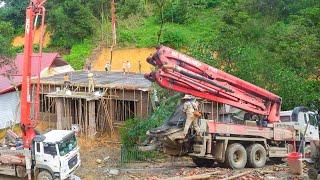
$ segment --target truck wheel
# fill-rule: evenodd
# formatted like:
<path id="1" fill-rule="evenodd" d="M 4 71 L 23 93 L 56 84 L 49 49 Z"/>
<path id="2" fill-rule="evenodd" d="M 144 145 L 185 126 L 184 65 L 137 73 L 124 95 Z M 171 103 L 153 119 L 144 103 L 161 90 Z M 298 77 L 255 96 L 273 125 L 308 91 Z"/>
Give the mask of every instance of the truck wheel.
<path id="1" fill-rule="evenodd" d="M 211 159 L 196 158 L 192 158 L 194 164 L 196 164 L 196 166 L 201 167 L 212 167 L 214 163 L 215 162 Z"/>
<path id="2" fill-rule="evenodd" d="M 37 180 L 53 180 L 53 178 L 51 174 L 46 170 L 44 170 L 40 171 L 40 172 L 37 176 Z"/>
<path id="3" fill-rule="evenodd" d="M 16 173 L 17 177 L 22 178 L 22 177 L 26 177 L 27 176 L 26 169 L 24 166 L 16 166 Z"/>
<path id="4" fill-rule="evenodd" d="M 267 154 L 265 148 L 260 144 L 256 144 L 258 143 L 250 145 L 247 149 L 246 148 L 248 159 L 248 166 L 254 168 L 259 168 L 264 166 L 266 162 L 267 156 Z"/>
<path id="5" fill-rule="evenodd" d="M 245 149 L 242 144 L 237 143 L 233 143 L 227 147 L 226 153 L 225 164 L 229 167 L 233 169 L 240 169 L 244 168 L 247 162 L 247 154 Z"/>
<path id="6" fill-rule="evenodd" d="M 308 170 L 308 176 L 310 180 L 317 180 L 318 176 L 318 173 L 316 169 L 311 168 L 311 169 Z"/>

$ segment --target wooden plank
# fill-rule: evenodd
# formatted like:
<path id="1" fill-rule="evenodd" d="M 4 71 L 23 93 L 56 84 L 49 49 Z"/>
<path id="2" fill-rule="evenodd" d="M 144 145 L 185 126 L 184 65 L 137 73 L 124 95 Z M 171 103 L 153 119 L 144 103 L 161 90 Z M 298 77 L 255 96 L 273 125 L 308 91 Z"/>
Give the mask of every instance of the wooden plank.
<path id="1" fill-rule="evenodd" d="M 89 132 L 88 134 L 89 138 L 94 139 L 96 134 L 96 129 L 95 108 L 95 101 L 89 101 L 88 103 L 89 105 L 89 109 L 88 107 L 89 111 L 88 114 L 89 118 L 88 129 L 89 127 Z"/>
<path id="2" fill-rule="evenodd" d="M 248 174 L 252 172 L 252 170 L 248 170 L 250 171 L 246 171 L 235 175 L 222 179 L 225 180 L 230 180 L 235 179 Z"/>
<path id="3" fill-rule="evenodd" d="M 210 179 L 212 175 L 218 174 L 222 172 L 220 171 L 217 171 L 213 172 L 207 173 L 195 175 L 183 177 L 179 176 L 172 177 L 165 180 L 189 180 L 205 179 Z"/>
<path id="4" fill-rule="evenodd" d="M 61 98 L 57 98 L 56 101 L 56 106 L 57 122 L 57 129 L 60 129 L 60 131 L 63 127 L 63 121 L 62 123 L 63 119 L 64 110 L 63 105 L 63 99 Z"/>

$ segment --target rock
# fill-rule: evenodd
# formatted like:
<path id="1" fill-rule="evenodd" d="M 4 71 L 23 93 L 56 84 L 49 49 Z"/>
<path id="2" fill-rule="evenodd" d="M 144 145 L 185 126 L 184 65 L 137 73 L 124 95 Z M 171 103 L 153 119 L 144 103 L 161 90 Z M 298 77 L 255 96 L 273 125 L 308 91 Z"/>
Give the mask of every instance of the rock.
<path id="1" fill-rule="evenodd" d="M 104 158 L 103 161 L 105 162 L 109 160 L 111 158 L 108 156 Z"/>
<path id="2" fill-rule="evenodd" d="M 265 175 L 265 180 L 276 180 L 277 178 L 273 176 L 267 175 L 266 177 Z"/>
<path id="3" fill-rule="evenodd" d="M 73 174 L 72 174 L 70 178 L 70 180 L 81 180 L 81 178 Z"/>
<path id="4" fill-rule="evenodd" d="M 102 160 L 101 159 L 97 159 L 96 161 L 98 164 L 102 163 Z"/>
<path id="5" fill-rule="evenodd" d="M 105 169 L 104 171 L 103 169 L 103 173 L 104 173 L 108 174 L 109 173 L 109 169 Z"/>
<path id="6" fill-rule="evenodd" d="M 120 171 L 117 169 L 110 169 L 109 172 L 109 174 L 114 175 L 119 175 Z"/>

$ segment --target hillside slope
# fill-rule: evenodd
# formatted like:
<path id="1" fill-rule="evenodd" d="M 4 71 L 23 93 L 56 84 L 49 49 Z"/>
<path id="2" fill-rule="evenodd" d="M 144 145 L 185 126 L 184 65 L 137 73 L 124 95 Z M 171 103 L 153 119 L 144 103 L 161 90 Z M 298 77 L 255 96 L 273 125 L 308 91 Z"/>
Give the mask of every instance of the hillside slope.
<path id="1" fill-rule="evenodd" d="M 128 61 L 131 63 L 131 67 L 130 72 L 139 73 L 139 61 L 141 64 L 141 73 L 151 72 L 151 66 L 146 62 L 146 58 L 151 54 L 155 52 L 155 48 L 133 48 L 127 49 L 123 48 L 125 49 L 115 49 L 113 52 L 113 56 L 112 65 L 111 67 L 112 71 L 122 71 L 123 63 L 124 61 Z M 111 53 L 109 48 L 104 48 L 101 53 L 98 59 L 93 62 L 93 69 L 95 70 L 104 71 L 105 65 L 107 62 L 110 63 L 110 57 Z"/>

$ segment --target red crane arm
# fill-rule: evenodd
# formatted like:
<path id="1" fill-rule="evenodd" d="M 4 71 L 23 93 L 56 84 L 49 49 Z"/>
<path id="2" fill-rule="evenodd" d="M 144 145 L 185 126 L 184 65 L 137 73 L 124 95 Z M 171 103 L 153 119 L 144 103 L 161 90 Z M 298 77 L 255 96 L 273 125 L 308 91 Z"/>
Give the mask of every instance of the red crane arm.
<path id="1" fill-rule="evenodd" d="M 41 32 L 40 42 L 39 47 L 40 45 L 38 60 L 39 60 L 38 65 L 38 76 L 37 81 L 38 79 L 35 96 L 35 102 L 32 101 L 31 90 L 31 61 L 33 54 L 33 47 L 34 33 L 36 28 L 37 18 L 39 15 L 42 18 L 40 26 L 42 33 L 44 28 L 45 9 L 43 5 L 47 0 L 31 0 L 29 5 L 26 10 L 25 34 L 24 47 L 24 52 L 23 69 L 22 76 L 21 99 L 21 122 L 20 124 L 22 132 L 23 138 L 24 148 L 30 148 L 31 142 L 35 135 L 35 131 L 34 129 L 35 125 L 35 121 L 39 119 L 39 95 L 40 69 L 41 63 L 40 65 L 42 54 L 42 49 L 43 37 Z M 34 112 L 32 116 L 31 112 L 31 105 L 34 104 Z"/>
<path id="2" fill-rule="evenodd" d="M 281 98 L 278 96 L 264 89 L 210 66 L 195 59 L 164 46 L 160 46 L 154 54 L 147 59 L 149 63 L 156 67 L 157 70 L 145 75 L 146 78 L 152 81 L 156 81 L 161 86 L 165 88 L 188 94 L 208 100 L 230 105 L 252 113 L 267 116 L 269 122 L 275 122 L 279 121 L 279 115 L 281 103 Z"/>

